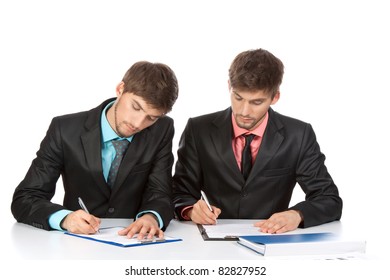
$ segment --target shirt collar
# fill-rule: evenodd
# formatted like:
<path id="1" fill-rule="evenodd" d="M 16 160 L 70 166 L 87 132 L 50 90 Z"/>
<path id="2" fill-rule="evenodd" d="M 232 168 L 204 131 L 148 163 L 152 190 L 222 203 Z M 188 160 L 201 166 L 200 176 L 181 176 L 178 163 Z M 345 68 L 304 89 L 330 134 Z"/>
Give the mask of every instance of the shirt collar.
<path id="1" fill-rule="evenodd" d="M 253 130 L 250 131 L 246 129 L 242 128 L 238 126 L 232 113 L 231 118 L 232 116 L 232 120 L 234 137 L 235 138 L 241 135 L 250 133 L 260 137 L 263 137 L 268 121 L 269 117 L 269 113 L 267 112 L 263 120 L 259 126 Z"/>
<path id="2" fill-rule="evenodd" d="M 108 109 L 112 106 L 115 101 L 111 101 L 103 110 L 101 116 L 101 123 L 102 135 L 103 143 L 117 139 L 121 140 L 126 139 L 130 142 L 132 141 L 133 135 L 129 137 L 125 138 L 123 138 L 117 135 L 110 125 L 107 119 L 106 113 Z"/>

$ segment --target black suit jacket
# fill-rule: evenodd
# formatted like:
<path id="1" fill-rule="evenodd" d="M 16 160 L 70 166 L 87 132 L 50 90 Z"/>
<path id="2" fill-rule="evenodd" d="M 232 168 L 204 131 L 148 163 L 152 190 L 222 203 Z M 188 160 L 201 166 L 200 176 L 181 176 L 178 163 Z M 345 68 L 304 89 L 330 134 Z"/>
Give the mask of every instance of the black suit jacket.
<path id="1" fill-rule="evenodd" d="M 203 189 L 211 203 L 223 210 L 218 218 L 261 219 L 267 219 L 274 213 L 289 209 L 289 205 L 294 187 L 298 183 L 306 195 L 306 200 L 290 208 L 298 210 L 303 214 L 304 222 L 301 226 L 308 227 L 335 220 L 340 219 L 342 210 L 342 201 L 338 194 L 338 190 L 324 164 L 325 157 L 321 152 L 312 128 L 309 124 L 279 114 L 269 109 L 269 119 L 259 152 L 246 182 L 238 167 L 232 148 L 233 131 L 231 117 L 232 112 L 230 108 L 223 111 L 189 119 L 180 141 L 174 179 L 174 200 L 176 215 L 181 218 L 180 212 L 184 207 L 195 204 L 200 198 L 200 190 Z"/>
<path id="2" fill-rule="evenodd" d="M 101 151 L 102 143 L 102 136 L 100 122 L 102 111 L 106 105 L 114 99 L 106 101 L 96 108 L 88 111 L 57 117 L 53 119 L 45 137 L 35 158 L 24 179 L 15 190 L 11 207 L 13 214 L 17 221 L 49 230 L 48 217 L 53 213 L 62 209 L 76 210 L 80 208 L 78 201 L 78 196 L 82 198 L 91 214 L 104 218 L 134 218 L 140 211 L 153 210 L 159 213 L 164 221 L 164 230 L 173 217 L 172 192 L 172 167 L 173 163 L 172 140 L 174 133 L 173 120 L 168 117 L 161 118 L 156 123 L 134 135 L 120 167 L 115 184 L 112 189 L 107 185 L 103 175 Z M 50 202 L 55 192 L 56 183 L 61 174 L 65 191 L 63 206 Z"/>

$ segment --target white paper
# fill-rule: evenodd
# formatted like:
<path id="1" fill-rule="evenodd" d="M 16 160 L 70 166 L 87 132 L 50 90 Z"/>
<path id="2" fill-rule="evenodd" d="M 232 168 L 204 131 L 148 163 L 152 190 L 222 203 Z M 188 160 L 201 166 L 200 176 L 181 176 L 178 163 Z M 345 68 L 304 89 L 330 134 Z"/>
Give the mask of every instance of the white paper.
<path id="1" fill-rule="evenodd" d="M 214 225 L 203 225 L 203 227 L 206 231 L 207 234 L 209 238 L 223 238 L 227 236 L 234 236 L 255 235 L 266 235 L 266 233 L 263 233 L 258 230 L 261 228 L 253 226 L 253 223 L 224 223 L 218 220 L 218 224 Z"/>

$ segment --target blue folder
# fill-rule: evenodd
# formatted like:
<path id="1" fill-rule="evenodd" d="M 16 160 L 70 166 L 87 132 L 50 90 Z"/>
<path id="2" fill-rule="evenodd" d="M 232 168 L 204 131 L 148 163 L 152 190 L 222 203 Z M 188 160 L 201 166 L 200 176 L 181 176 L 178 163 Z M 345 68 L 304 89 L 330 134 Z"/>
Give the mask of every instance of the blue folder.
<path id="1" fill-rule="evenodd" d="M 294 234 L 282 234 L 262 235 L 240 236 L 240 240 L 242 238 L 255 243 L 263 244 L 288 243 L 311 242 L 315 242 L 329 240 L 334 239 L 336 236 L 332 233 L 327 232 L 323 233 L 316 233 Z"/>
<path id="2" fill-rule="evenodd" d="M 294 234 L 280 234 L 260 235 L 240 236 L 237 242 L 241 245 L 262 255 L 295 254 L 299 254 L 303 249 L 306 251 L 311 251 L 312 253 L 316 253 L 314 248 L 319 246 L 322 247 L 325 245 L 319 245 L 319 244 L 337 239 L 337 235 L 330 233 L 326 232 L 324 233 L 316 233 Z M 304 246 L 305 243 L 309 246 Z M 322 251 L 322 248 L 318 249 Z"/>

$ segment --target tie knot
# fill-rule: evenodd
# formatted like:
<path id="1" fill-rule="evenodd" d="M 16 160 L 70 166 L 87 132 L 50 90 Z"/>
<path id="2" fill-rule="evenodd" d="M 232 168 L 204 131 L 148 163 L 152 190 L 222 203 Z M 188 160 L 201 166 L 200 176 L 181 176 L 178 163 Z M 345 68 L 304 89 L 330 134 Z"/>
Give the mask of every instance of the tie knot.
<path id="1" fill-rule="evenodd" d="M 116 151 L 117 155 L 123 155 L 127 149 L 128 145 L 129 145 L 129 141 L 127 140 L 113 140 L 112 143 Z"/>
<path id="2" fill-rule="evenodd" d="M 245 145 L 249 145 L 252 141 L 255 136 L 254 134 L 247 134 L 243 135 L 245 139 Z"/>

